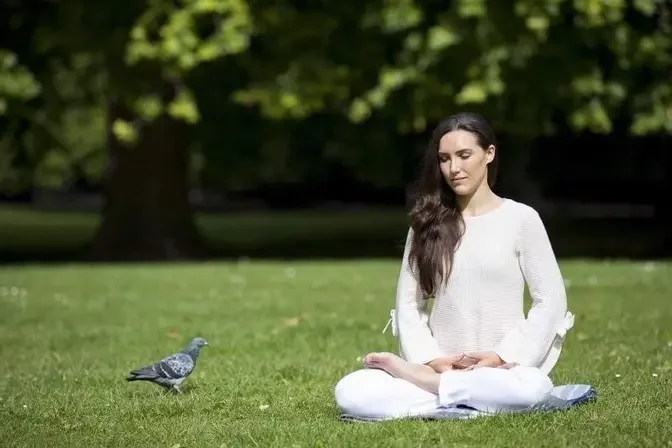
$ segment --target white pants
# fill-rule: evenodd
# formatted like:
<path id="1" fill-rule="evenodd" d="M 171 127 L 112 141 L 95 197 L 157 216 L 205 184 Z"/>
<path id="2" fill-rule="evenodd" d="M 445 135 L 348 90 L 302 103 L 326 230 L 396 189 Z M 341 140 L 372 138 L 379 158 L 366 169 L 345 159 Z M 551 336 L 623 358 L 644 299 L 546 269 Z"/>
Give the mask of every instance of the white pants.
<path id="1" fill-rule="evenodd" d="M 549 377 L 536 368 L 517 366 L 511 369 L 481 368 L 470 371 L 449 371 L 441 374 L 438 395 L 426 391 L 407 381 L 393 377 L 384 371 L 376 369 L 364 369 L 356 371 L 342 378 L 335 387 L 336 403 L 343 413 L 365 418 L 400 418 L 433 413 L 439 406 L 464 405 L 483 411 L 493 412 L 526 408 L 540 402 L 553 387 Z"/>

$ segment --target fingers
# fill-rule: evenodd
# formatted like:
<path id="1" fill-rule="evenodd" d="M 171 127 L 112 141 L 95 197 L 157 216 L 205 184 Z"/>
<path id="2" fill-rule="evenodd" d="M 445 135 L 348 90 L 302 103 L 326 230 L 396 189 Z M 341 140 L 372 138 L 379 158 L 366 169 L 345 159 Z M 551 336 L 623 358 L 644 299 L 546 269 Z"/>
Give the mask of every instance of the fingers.
<path id="1" fill-rule="evenodd" d="M 498 368 L 507 369 L 511 369 L 517 366 L 518 364 L 519 363 L 512 362 L 510 363 L 506 363 L 498 367 Z"/>
<path id="2" fill-rule="evenodd" d="M 446 357 L 447 359 L 445 360 L 451 364 L 460 363 L 458 362 L 462 361 L 465 356 L 465 354 L 460 354 L 462 355 L 451 355 Z"/>
<path id="3" fill-rule="evenodd" d="M 465 371 L 469 371 L 485 367 L 492 367 L 486 364 L 474 364 L 464 369 Z"/>
<path id="4" fill-rule="evenodd" d="M 499 360 L 494 358 L 493 357 L 491 352 L 471 352 L 458 355 L 447 355 L 437 360 L 432 366 L 438 373 L 442 373 L 443 371 L 454 370 L 467 371 L 483 367 L 498 367 L 500 364 Z"/>
<path id="5" fill-rule="evenodd" d="M 485 367 L 497 367 L 501 366 L 494 360 L 490 358 L 485 358 L 474 364 L 465 369 L 466 370 L 472 370 Z"/>
<path id="6" fill-rule="evenodd" d="M 475 358 L 469 356 L 465 354 L 462 354 L 457 361 L 453 363 L 454 368 L 462 369 L 466 368 L 472 365 L 477 363 L 479 360 Z"/>
<path id="7" fill-rule="evenodd" d="M 504 362 L 495 352 L 489 351 L 491 352 L 471 352 L 466 354 L 466 357 L 475 361 L 473 366 L 471 370 L 476 368 L 487 367 L 500 367 Z"/>
<path id="8" fill-rule="evenodd" d="M 445 371 L 454 370 L 459 369 L 463 367 L 460 363 L 464 357 L 463 353 L 462 355 L 447 355 L 440 358 L 429 364 L 436 372 L 441 373 Z"/>
<path id="9" fill-rule="evenodd" d="M 451 370 L 455 370 L 456 366 L 456 365 L 462 357 L 460 356 L 449 356 L 441 362 L 438 367 L 438 373 L 442 373 L 442 372 Z"/>

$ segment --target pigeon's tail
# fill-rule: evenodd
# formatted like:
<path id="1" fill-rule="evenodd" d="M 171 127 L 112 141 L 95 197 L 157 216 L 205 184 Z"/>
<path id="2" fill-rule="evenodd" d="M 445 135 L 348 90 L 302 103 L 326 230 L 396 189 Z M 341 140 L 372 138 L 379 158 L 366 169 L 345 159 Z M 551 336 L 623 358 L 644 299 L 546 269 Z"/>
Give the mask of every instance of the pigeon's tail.
<path id="1" fill-rule="evenodd" d="M 158 378 L 157 372 L 150 366 L 137 369 L 130 372 L 130 376 L 126 378 L 126 381 L 130 381 L 153 380 Z"/>

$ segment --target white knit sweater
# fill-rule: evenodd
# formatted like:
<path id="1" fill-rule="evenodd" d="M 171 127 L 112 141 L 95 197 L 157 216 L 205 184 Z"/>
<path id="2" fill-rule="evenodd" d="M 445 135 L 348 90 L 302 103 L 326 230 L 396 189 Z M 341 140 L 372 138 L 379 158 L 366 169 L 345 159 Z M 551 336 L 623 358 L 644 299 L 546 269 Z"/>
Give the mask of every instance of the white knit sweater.
<path id="1" fill-rule="evenodd" d="M 477 217 L 465 217 L 466 231 L 456 251 L 451 275 L 448 282 L 438 290 L 430 315 L 427 300 L 422 296 L 416 279 L 409 267 L 408 257 L 412 230 L 409 230 L 398 285 L 396 305 L 392 318 L 394 332 L 398 333 L 401 356 L 413 363 L 426 363 L 443 355 L 456 354 L 472 351 L 494 351 L 505 361 L 538 367 L 546 373 L 550 372 L 558 360 L 565 334 L 573 324 L 573 315 L 567 312 L 567 301 L 563 279 L 545 228 L 538 214 L 533 208 L 507 198 L 501 206 Z M 523 304 L 525 283 L 534 301 L 526 319 Z"/>

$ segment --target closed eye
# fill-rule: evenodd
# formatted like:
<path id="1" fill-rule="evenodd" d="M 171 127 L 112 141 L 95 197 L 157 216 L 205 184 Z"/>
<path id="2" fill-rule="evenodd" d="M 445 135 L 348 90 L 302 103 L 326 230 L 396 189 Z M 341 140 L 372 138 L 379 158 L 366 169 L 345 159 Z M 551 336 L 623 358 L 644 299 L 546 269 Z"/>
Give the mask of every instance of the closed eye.
<path id="1" fill-rule="evenodd" d="M 458 157 L 463 160 L 467 160 L 469 158 L 473 155 L 472 151 L 468 149 L 462 149 L 464 150 L 457 151 L 455 154 L 456 157 Z M 443 153 L 439 153 L 438 155 L 438 159 L 440 163 L 445 163 L 449 161 L 450 161 L 451 157 L 449 154 Z"/>
<path id="2" fill-rule="evenodd" d="M 468 149 L 465 149 L 461 150 L 456 153 L 458 156 L 459 157 L 464 160 L 468 159 L 472 154 L 472 151 Z"/>

